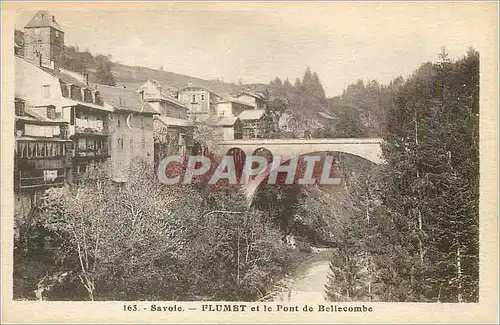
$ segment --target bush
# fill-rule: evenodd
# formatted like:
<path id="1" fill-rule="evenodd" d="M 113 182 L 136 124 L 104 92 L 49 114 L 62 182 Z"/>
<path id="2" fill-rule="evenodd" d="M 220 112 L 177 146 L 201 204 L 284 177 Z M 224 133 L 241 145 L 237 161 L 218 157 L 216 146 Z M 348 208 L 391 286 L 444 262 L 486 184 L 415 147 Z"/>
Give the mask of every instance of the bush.
<path id="1" fill-rule="evenodd" d="M 36 212 L 37 226 L 20 233 L 19 243 L 26 242 L 28 246 L 45 253 L 43 261 L 36 265 L 34 256 L 21 249 L 16 250 L 18 270 L 16 283 L 18 296 L 28 295 L 36 289 L 38 281 L 44 277 L 44 297 L 53 300 L 77 299 L 104 300 L 196 300 L 200 299 L 251 300 L 261 297 L 276 278 L 286 270 L 289 259 L 288 250 L 281 241 L 279 232 L 258 214 L 247 211 L 243 195 L 234 187 L 227 196 L 227 188 L 219 186 L 212 188 L 189 186 L 166 186 L 155 181 L 153 172 L 140 164 L 130 171 L 129 181 L 121 187 L 104 178 L 97 178 L 64 188 L 49 190 L 43 204 Z M 42 241 L 40 246 L 33 245 L 37 241 Z"/>

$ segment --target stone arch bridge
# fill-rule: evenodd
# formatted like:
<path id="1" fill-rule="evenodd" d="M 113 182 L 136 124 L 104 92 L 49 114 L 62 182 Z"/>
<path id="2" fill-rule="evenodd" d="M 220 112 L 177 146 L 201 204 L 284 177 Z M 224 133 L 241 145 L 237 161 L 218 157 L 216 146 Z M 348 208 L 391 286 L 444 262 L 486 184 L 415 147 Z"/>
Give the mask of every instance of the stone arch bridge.
<path id="1" fill-rule="evenodd" d="M 374 163 L 379 164 L 383 162 L 381 146 L 382 139 L 378 138 L 338 138 L 336 139 L 263 139 L 241 140 L 230 140 L 220 142 L 217 154 L 221 156 L 226 155 L 230 150 L 239 149 L 244 152 L 246 156 L 254 155 L 259 149 L 264 149 L 271 153 L 273 157 L 276 156 L 281 156 L 283 162 L 293 157 L 299 156 L 304 154 L 318 152 L 337 152 L 346 153 L 361 157 Z M 259 180 L 248 183 L 245 187 L 246 195 L 250 205 L 254 195 L 263 178 L 269 174 L 268 172 L 267 175 L 263 175 Z"/>

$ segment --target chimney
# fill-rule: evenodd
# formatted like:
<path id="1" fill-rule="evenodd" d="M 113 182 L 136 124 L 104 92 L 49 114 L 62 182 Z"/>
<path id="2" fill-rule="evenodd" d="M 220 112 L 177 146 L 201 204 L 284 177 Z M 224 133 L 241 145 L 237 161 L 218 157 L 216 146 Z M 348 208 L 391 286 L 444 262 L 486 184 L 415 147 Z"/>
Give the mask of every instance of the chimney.
<path id="1" fill-rule="evenodd" d="M 141 96 L 141 100 L 144 101 L 144 90 L 141 90 L 140 92 Z"/>
<path id="2" fill-rule="evenodd" d="M 55 22 L 55 17 L 56 16 L 52 15 L 52 22 Z"/>

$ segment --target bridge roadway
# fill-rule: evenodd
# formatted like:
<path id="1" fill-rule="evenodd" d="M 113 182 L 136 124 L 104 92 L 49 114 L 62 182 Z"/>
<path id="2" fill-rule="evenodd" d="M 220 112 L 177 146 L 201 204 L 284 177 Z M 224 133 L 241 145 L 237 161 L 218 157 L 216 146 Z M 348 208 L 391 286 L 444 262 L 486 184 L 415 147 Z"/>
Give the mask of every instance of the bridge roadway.
<path id="1" fill-rule="evenodd" d="M 238 148 L 245 152 L 246 156 L 251 155 L 258 149 L 264 148 L 270 151 L 273 156 L 280 156 L 287 159 L 304 154 L 318 152 L 339 152 L 346 153 L 362 157 L 377 164 L 383 163 L 381 145 L 383 139 L 377 138 L 338 138 L 334 139 L 263 139 L 241 140 L 228 140 L 220 142 L 219 153 L 217 154 L 224 155 L 231 149 Z"/>
<path id="2" fill-rule="evenodd" d="M 258 149 L 265 149 L 271 153 L 273 157 L 280 156 L 282 162 L 286 161 L 291 158 L 305 154 L 321 152 L 339 152 L 346 153 L 358 156 L 368 160 L 378 165 L 383 162 L 381 146 L 382 139 L 378 138 L 338 138 L 336 139 L 263 139 L 241 140 L 232 140 L 220 142 L 217 154 L 221 156 L 225 155 L 232 149 L 238 148 L 244 152 L 247 157 L 256 153 Z M 248 183 L 245 188 L 248 204 L 251 204 L 254 195 L 261 182 L 269 172 L 259 175 Z"/>

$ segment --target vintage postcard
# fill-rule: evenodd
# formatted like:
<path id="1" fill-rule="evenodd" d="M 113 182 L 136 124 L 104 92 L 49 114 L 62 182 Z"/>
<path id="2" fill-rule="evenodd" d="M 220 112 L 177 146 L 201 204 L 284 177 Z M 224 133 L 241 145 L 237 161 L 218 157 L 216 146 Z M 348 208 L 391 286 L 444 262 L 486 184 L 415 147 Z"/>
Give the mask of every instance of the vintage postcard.
<path id="1" fill-rule="evenodd" d="M 491 323 L 498 323 L 498 2 L 2 2 L 2 323 L 19 323 Z"/>

